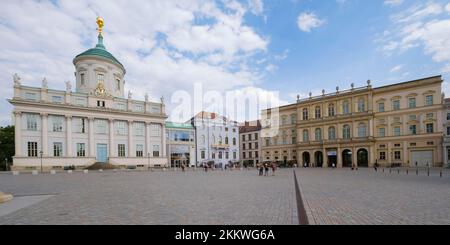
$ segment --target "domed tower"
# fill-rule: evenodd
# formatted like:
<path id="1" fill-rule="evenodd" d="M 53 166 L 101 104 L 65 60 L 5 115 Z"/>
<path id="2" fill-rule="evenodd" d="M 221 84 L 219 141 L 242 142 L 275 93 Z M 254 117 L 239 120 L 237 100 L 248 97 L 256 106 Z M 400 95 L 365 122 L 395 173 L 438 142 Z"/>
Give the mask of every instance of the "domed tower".
<path id="1" fill-rule="evenodd" d="M 126 71 L 123 65 L 110 53 L 106 49 L 103 43 L 103 29 L 104 23 L 102 18 L 98 17 L 97 19 L 98 31 L 98 42 L 96 46 L 76 56 L 73 61 L 76 69 L 75 75 L 76 77 L 76 91 L 82 93 L 87 93 L 93 95 L 105 97 L 124 97 L 124 87 L 125 83 L 124 78 Z"/>

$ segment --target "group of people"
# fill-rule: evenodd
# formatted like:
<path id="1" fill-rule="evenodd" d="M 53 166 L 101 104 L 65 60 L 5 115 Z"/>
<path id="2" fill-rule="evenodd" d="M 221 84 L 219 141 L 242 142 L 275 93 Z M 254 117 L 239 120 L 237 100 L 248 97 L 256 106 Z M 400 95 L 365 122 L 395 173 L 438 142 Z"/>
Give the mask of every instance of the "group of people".
<path id="1" fill-rule="evenodd" d="M 259 172 L 259 176 L 269 176 L 269 172 L 271 168 L 272 170 L 272 176 L 274 176 L 276 171 L 277 167 L 275 163 L 270 164 L 268 163 L 261 163 L 263 164 L 258 164 L 257 169 L 258 167 Z"/>

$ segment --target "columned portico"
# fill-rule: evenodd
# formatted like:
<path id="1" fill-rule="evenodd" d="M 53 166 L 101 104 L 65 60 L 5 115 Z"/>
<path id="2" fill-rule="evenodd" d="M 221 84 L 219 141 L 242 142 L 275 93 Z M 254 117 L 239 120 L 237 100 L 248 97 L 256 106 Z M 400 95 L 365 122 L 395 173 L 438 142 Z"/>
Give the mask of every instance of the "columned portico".
<path id="1" fill-rule="evenodd" d="M 43 157 L 47 157 L 49 156 L 48 147 L 48 114 L 46 113 L 41 113 L 42 131 L 42 147 Z"/>

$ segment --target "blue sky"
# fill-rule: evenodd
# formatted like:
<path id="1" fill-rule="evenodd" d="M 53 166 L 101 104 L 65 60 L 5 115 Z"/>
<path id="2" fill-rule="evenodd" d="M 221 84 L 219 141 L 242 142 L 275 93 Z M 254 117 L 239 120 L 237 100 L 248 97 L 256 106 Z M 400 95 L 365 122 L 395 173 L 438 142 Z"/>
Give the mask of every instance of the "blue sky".
<path id="1" fill-rule="evenodd" d="M 105 19 L 105 45 L 126 67 L 127 90 L 133 91 L 134 98 L 142 100 L 146 91 L 155 102 L 162 96 L 167 98 L 169 110 L 178 108 L 173 92 L 182 90 L 192 94 L 194 84 L 201 84 L 205 91 L 213 90 L 221 92 L 230 91 L 240 94 L 250 91 L 278 100 L 280 104 L 294 102 L 297 94 L 305 97 L 310 91 L 317 95 L 324 89 L 331 92 L 338 86 L 342 89 L 350 88 L 351 82 L 363 87 L 368 79 L 376 86 L 442 74 L 445 80 L 450 73 L 450 2 L 442 0 L 419 1 L 407 0 L 217 0 L 121 1 L 117 0 L 81 1 L 62 0 L 46 1 L 21 0 L 3 2 L 0 11 L 0 81 L 7 89 L 0 91 L 1 98 L 6 98 L 0 102 L 0 125 L 10 124 L 12 107 L 5 100 L 12 97 L 12 74 L 19 73 L 25 85 L 40 86 L 42 79 L 46 76 L 50 88 L 64 89 L 65 81 L 74 81 L 72 58 L 96 44 L 95 18 L 99 15 Z M 442 90 L 450 94 L 449 85 L 446 81 Z M 197 112 L 193 108 L 189 114 Z"/>

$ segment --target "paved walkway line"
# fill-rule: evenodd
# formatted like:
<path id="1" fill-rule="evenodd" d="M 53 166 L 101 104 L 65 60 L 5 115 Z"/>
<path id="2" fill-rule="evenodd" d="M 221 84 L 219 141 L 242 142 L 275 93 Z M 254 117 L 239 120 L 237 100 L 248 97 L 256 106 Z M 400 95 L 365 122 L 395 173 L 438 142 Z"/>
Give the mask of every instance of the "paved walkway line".
<path id="1" fill-rule="evenodd" d="M 299 223 L 301 225 L 309 225 L 309 223 L 308 219 L 302 198 L 301 193 L 298 182 L 297 177 L 295 170 L 292 172 L 294 173 L 295 185 L 296 194 L 297 204 L 298 213 Z"/>

